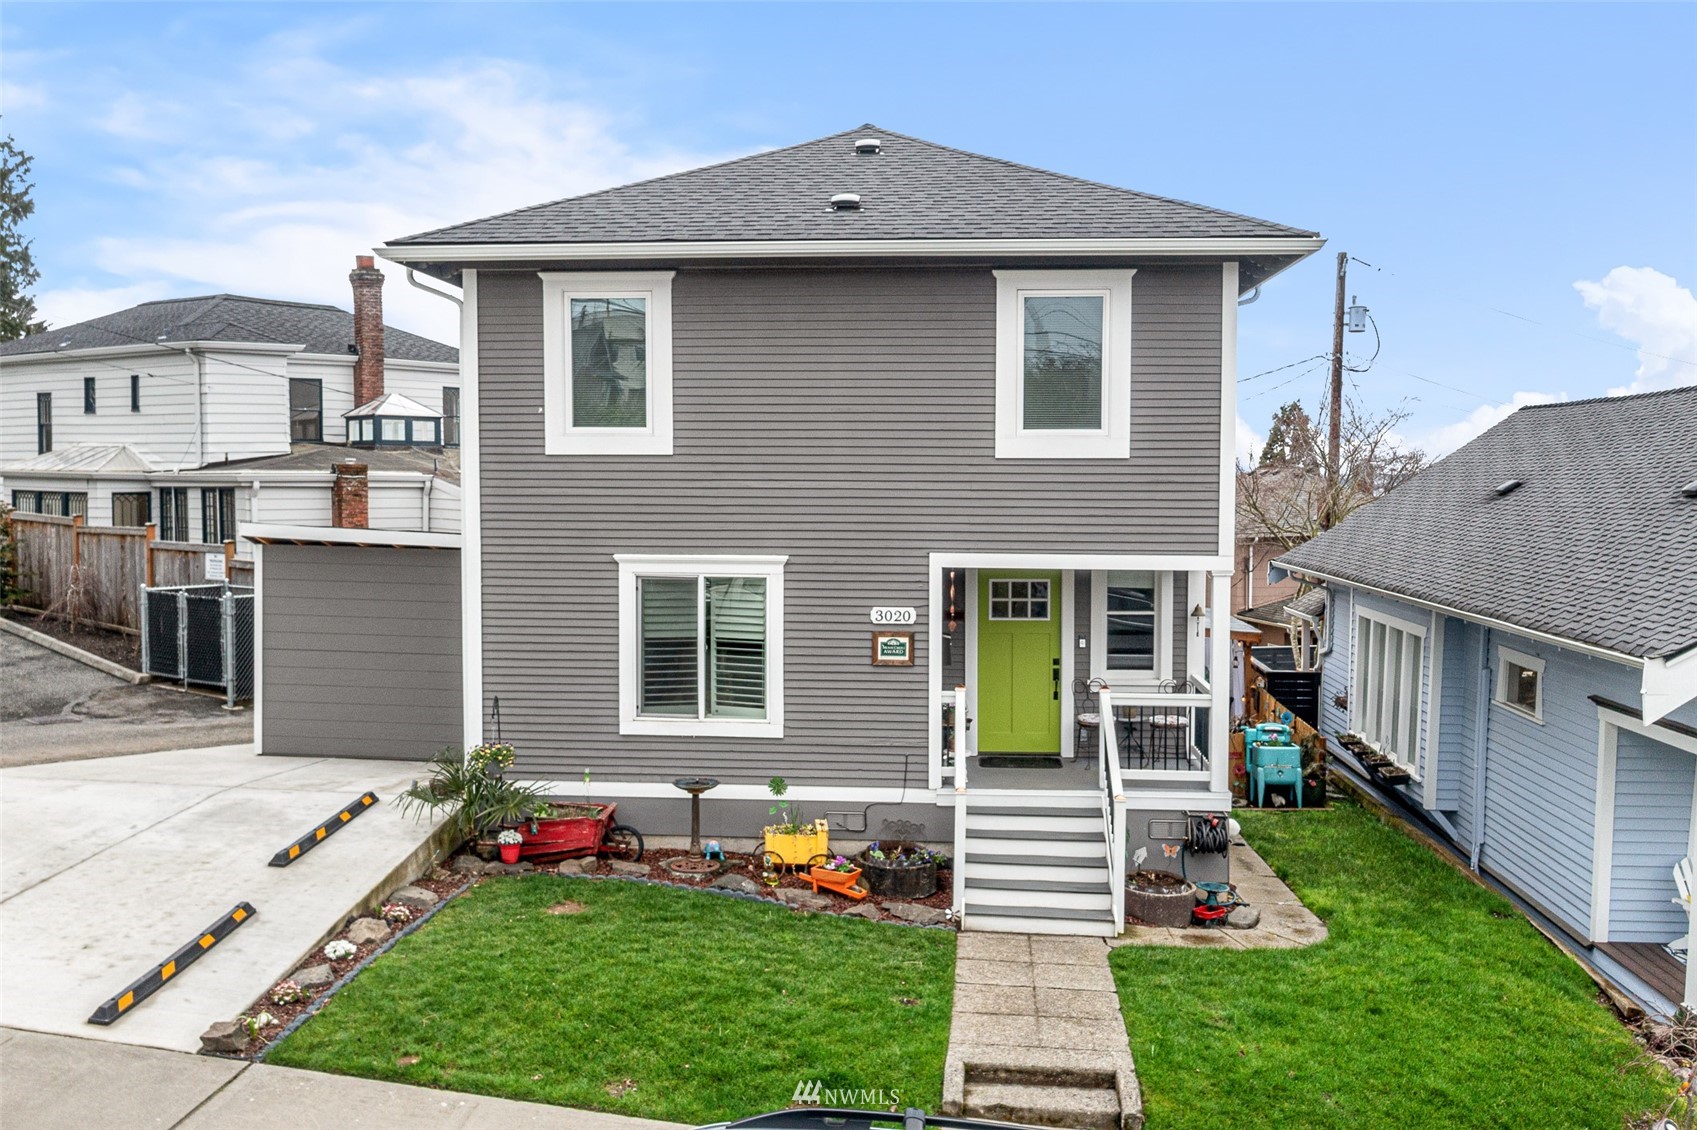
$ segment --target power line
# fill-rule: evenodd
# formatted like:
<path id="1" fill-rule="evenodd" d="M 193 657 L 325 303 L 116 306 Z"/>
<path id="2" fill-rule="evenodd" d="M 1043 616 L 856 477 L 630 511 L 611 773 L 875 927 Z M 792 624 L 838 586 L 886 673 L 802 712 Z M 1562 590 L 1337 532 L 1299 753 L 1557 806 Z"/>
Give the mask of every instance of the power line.
<path id="1" fill-rule="evenodd" d="M 1256 380 L 1263 377 L 1318 360 L 1329 360 L 1331 354 L 1318 354 L 1309 357 L 1257 373 L 1247 377 L 1238 378 L 1237 384 L 1241 384 Z"/>

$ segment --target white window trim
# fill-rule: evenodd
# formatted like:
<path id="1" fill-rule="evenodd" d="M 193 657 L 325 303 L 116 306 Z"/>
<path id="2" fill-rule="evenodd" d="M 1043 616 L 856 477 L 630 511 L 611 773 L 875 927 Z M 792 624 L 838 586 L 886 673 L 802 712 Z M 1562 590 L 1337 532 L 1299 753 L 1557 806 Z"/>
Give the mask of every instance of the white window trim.
<path id="1" fill-rule="evenodd" d="M 1131 288 L 1134 269 L 1096 270 L 997 271 L 996 390 L 996 458 L 1079 459 L 1130 458 Z M 1022 426 L 1024 336 L 1023 298 L 1028 295 L 1081 295 L 1098 294 L 1105 298 L 1103 361 L 1103 428 L 1095 430 L 1025 430 Z"/>
<path id="2" fill-rule="evenodd" d="M 1384 613 L 1357 607 L 1354 611 L 1350 671 L 1350 729 L 1363 736 L 1396 764 L 1408 771 L 1416 782 L 1424 782 L 1421 748 L 1425 740 L 1425 728 L 1421 723 L 1422 708 L 1426 706 L 1424 691 L 1424 672 L 1431 655 L 1427 627 Z M 1368 731 L 1364 716 L 1365 704 L 1359 681 L 1359 675 L 1363 661 L 1362 627 L 1364 622 L 1374 622 L 1386 628 L 1393 628 L 1420 640 L 1419 663 L 1411 666 L 1405 664 L 1400 676 L 1404 680 L 1402 701 L 1407 712 L 1405 732 L 1409 735 L 1410 747 L 1404 750 L 1385 749 Z"/>
<path id="3" fill-rule="evenodd" d="M 1155 653 L 1153 670 L 1146 672 L 1118 669 L 1110 670 L 1107 666 L 1107 604 L 1108 570 L 1096 569 L 1091 574 L 1091 629 L 1094 645 L 1091 650 L 1091 677 L 1122 684 L 1156 685 L 1172 679 L 1173 593 L 1173 572 L 1154 569 L 1156 581 Z"/>
<path id="4" fill-rule="evenodd" d="M 671 285 L 675 272 L 539 272 L 543 285 L 544 395 L 544 453 L 550 455 L 671 455 L 673 451 L 673 385 Z M 647 315 L 647 428 L 580 428 L 571 426 L 571 381 L 569 318 L 570 302 L 575 298 L 632 298 L 645 298 Z"/>
<path id="5" fill-rule="evenodd" d="M 1492 697 L 1494 704 L 1520 717 L 1543 725 L 1542 709 L 1544 698 L 1546 660 L 1500 644 L 1497 649 L 1496 683 Z M 1510 663 L 1535 672 L 1537 676 L 1535 708 L 1529 712 L 1508 697 L 1508 683 L 1507 668 Z"/>
<path id="6" fill-rule="evenodd" d="M 773 738 L 784 737 L 784 611 L 783 578 L 787 556 L 615 554 L 619 569 L 619 733 L 623 735 Z M 668 718 L 638 716 L 639 657 L 638 577 L 697 577 L 707 575 L 764 578 L 767 582 L 767 715 L 766 719 Z"/>

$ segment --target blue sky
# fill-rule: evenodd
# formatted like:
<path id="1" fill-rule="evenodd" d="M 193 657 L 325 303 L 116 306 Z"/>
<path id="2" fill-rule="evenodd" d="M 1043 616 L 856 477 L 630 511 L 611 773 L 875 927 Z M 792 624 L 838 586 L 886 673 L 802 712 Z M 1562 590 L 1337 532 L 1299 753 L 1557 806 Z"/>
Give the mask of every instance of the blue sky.
<path id="1" fill-rule="evenodd" d="M 1333 254 L 1342 249 L 1374 266 L 1353 266 L 1351 284 L 1384 335 L 1377 362 L 1354 379 L 1367 405 L 1408 409 L 1401 433 L 1432 451 L 1447 451 L 1523 402 L 1697 383 L 1697 5 L 698 5 L 11 4 L 0 11 L 0 125 L 36 157 L 37 215 L 32 222 L 44 315 L 60 325 L 155 297 L 219 290 L 347 303 L 345 274 L 356 251 L 413 231 L 873 123 L 884 128 L 1127 187 L 1201 202 L 1321 231 L 1329 248 L 1273 281 L 1241 318 L 1240 371 L 1246 377 L 1329 350 Z M 1241 384 L 1241 442 L 1250 444 L 1280 401 L 1319 398 L 1325 373 L 1318 360 Z M 391 322 L 453 341 L 446 305 L 411 292 L 395 278 L 388 290 Z M 1372 351 L 1371 333 L 1348 341 L 1361 360 Z"/>

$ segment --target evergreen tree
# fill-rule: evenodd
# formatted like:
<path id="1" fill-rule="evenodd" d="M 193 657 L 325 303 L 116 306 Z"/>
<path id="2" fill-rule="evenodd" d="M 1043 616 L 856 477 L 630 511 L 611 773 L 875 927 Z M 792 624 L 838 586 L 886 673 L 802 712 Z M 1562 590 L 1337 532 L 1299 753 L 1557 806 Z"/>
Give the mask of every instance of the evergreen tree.
<path id="1" fill-rule="evenodd" d="M 1300 402 L 1292 401 L 1281 406 L 1274 414 L 1259 462 L 1259 467 L 1265 469 L 1291 465 L 1310 468 L 1319 465 L 1317 459 L 1319 436 L 1310 417 Z"/>
<path id="2" fill-rule="evenodd" d="M 47 325 L 36 319 L 35 303 L 28 292 L 40 278 L 34 263 L 30 240 L 23 238 L 20 229 L 22 222 L 34 212 L 33 183 L 28 179 L 33 159 L 17 147 L 14 139 L 9 134 L 0 144 L 0 257 L 3 261 L 0 283 L 0 341 L 11 341 L 30 333 L 45 332 Z"/>

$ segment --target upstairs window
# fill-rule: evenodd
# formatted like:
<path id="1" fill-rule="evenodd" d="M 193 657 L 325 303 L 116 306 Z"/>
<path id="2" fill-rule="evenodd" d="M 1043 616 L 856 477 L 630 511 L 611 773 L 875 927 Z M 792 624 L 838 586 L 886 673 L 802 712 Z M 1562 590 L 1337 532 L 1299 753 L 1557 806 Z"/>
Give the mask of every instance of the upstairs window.
<path id="1" fill-rule="evenodd" d="M 550 454 L 670 455 L 672 448 L 671 272 L 547 273 L 542 273 L 544 302 L 545 453 Z"/>
<path id="2" fill-rule="evenodd" d="M 316 379 L 289 378 L 291 442 L 323 442 L 322 382 Z"/>
<path id="3" fill-rule="evenodd" d="M 1495 702 L 1536 721 L 1542 722 L 1542 684 L 1546 661 L 1528 654 L 1505 647 L 1498 647 L 1499 663 Z"/>
<path id="4" fill-rule="evenodd" d="M 996 455 L 1000 458 L 1128 458 L 1130 453 L 1130 300 L 1132 270 L 1110 271 L 998 271 Z"/>
<path id="5" fill-rule="evenodd" d="M 52 451 L 53 444 L 52 421 L 52 393 L 42 392 L 36 395 L 37 419 L 37 434 L 38 454 L 44 454 Z"/>
<path id="6" fill-rule="evenodd" d="M 141 410 L 141 400 L 140 395 L 141 379 L 140 374 L 130 374 L 130 411 L 138 414 Z"/>
<path id="7" fill-rule="evenodd" d="M 444 446 L 458 446 L 460 442 L 460 391 L 459 387 L 445 386 L 442 391 L 442 442 Z"/>
<path id="8" fill-rule="evenodd" d="M 83 410 L 85 414 L 96 414 L 96 378 L 86 376 L 83 380 Z"/>
<path id="9" fill-rule="evenodd" d="M 620 732 L 628 734 L 716 735 L 754 737 L 782 737 L 782 558 L 621 557 Z"/>

